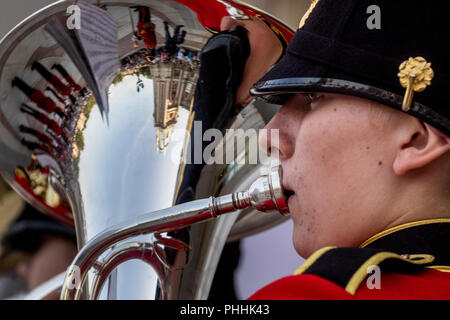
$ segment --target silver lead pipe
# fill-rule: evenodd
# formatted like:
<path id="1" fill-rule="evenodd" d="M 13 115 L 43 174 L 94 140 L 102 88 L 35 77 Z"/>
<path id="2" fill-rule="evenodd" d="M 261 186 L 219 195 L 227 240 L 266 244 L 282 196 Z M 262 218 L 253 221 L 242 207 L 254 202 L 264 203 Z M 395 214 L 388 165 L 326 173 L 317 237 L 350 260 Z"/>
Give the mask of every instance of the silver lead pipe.
<path id="1" fill-rule="evenodd" d="M 134 219 L 112 227 L 99 234 L 91 240 L 80 250 L 67 272 L 61 293 L 61 300 L 80 299 L 81 291 L 90 269 L 95 266 L 99 277 L 101 274 L 101 263 L 98 263 L 98 258 L 108 249 L 122 241 L 134 236 L 156 232 L 165 232 L 182 228 L 200 222 L 217 217 L 223 214 L 231 213 L 248 207 L 252 207 L 260 211 L 277 211 L 283 214 L 288 214 L 287 202 L 282 190 L 281 183 L 282 176 L 281 167 L 274 167 L 270 173 L 257 179 L 251 186 L 248 191 L 235 193 L 222 196 L 192 201 L 157 211 L 142 215 Z"/>

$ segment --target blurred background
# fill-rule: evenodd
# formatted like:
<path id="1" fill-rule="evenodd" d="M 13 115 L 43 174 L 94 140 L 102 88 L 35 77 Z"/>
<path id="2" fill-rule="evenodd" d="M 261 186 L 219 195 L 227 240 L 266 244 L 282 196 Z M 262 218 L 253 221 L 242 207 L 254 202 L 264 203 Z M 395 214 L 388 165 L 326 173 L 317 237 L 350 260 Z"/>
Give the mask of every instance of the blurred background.
<path id="1" fill-rule="evenodd" d="M 291 238 L 292 232 L 292 221 L 288 221 L 267 231 L 246 238 L 241 241 L 241 260 L 235 276 L 235 283 L 238 297 L 244 299 L 266 284 L 281 277 L 290 275 L 304 260 L 297 255 L 292 246 Z M 0 39 L 4 37 L 11 29 L 34 12 L 57 1 L 51 0 L 1 0 L 0 9 Z M 249 0 L 244 2 L 270 13 L 287 24 L 295 30 L 303 14 L 309 6 L 310 0 Z M 0 179 L 0 237 L 3 235 L 8 226 L 26 204 Z"/>

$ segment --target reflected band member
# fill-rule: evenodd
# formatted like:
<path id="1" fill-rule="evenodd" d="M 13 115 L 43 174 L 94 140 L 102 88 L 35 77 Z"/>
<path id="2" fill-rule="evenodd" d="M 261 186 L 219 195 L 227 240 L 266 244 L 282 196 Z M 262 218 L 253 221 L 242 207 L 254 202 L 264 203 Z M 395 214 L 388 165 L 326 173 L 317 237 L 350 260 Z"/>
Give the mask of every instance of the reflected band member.
<path id="1" fill-rule="evenodd" d="M 151 18 L 150 9 L 144 6 L 131 7 L 139 12 L 139 21 L 137 25 L 137 35 L 143 39 L 145 44 L 147 48 L 152 49 L 156 49 L 157 42 L 155 32 L 155 24 L 151 22 Z"/>
<path id="2" fill-rule="evenodd" d="M 29 134 L 37 138 L 37 139 L 45 144 L 51 145 L 53 142 L 53 140 L 49 137 L 43 133 L 35 129 L 22 125 L 20 125 L 19 129 L 21 132 Z"/>
<path id="3" fill-rule="evenodd" d="M 56 69 L 64 78 L 70 85 L 73 89 L 77 91 L 81 91 L 82 89 L 82 87 L 74 81 L 74 80 L 69 74 L 63 66 L 59 64 L 55 64 L 50 68 L 52 69 Z"/>
<path id="4" fill-rule="evenodd" d="M 68 139 L 67 136 L 57 122 L 49 118 L 45 115 L 44 114 L 37 111 L 25 104 L 22 104 L 21 108 L 20 109 L 21 111 L 30 115 L 39 121 L 43 124 L 47 125 L 49 129 L 55 133 L 57 135 L 63 137 L 63 138 L 67 143 Z"/>
<path id="5" fill-rule="evenodd" d="M 60 116 L 61 118 L 65 116 L 61 109 L 57 107 L 56 103 L 50 98 L 46 96 L 39 90 L 33 88 L 26 84 L 24 81 L 17 77 L 12 80 L 12 86 L 18 88 L 32 101 L 41 109 L 46 112 L 50 114 L 54 112 Z"/>
<path id="6" fill-rule="evenodd" d="M 61 94 L 65 96 L 70 95 L 71 91 L 70 87 L 66 86 L 59 78 L 48 71 L 43 65 L 38 62 L 34 62 L 31 67 L 31 70 L 36 70 Z"/>

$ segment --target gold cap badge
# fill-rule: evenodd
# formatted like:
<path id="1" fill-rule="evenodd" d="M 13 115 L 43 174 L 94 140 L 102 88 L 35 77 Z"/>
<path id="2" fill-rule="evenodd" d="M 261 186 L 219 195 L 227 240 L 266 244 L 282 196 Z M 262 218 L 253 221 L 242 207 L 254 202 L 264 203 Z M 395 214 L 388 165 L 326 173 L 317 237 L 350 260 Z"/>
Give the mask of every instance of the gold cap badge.
<path id="1" fill-rule="evenodd" d="M 429 86 L 434 75 L 434 73 L 431 67 L 431 63 L 427 62 L 423 57 L 417 57 L 413 58 L 411 57 L 402 63 L 399 67 L 399 71 L 398 76 L 401 84 L 406 90 L 402 106 L 402 110 L 406 112 L 410 109 L 412 102 L 414 92 L 420 92 L 424 90 L 428 86 Z"/>

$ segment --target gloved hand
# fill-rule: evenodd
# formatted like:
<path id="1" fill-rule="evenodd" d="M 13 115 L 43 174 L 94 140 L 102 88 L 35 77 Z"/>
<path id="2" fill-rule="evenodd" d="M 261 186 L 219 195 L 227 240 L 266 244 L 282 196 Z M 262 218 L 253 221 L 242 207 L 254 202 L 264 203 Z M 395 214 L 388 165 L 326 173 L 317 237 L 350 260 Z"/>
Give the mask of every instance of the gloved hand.
<path id="1" fill-rule="evenodd" d="M 269 28 L 269 26 L 258 18 L 252 16 L 247 20 L 236 20 L 228 16 L 224 16 L 221 22 L 221 31 L 230 30 L 238 26 L 242 27 L 246 29 L 250 47 L 250 54 L 246 62 L 241 82 L 237 90 L 236 97 L 236 105 L 245 106 L 250 102 L 252 98 L 249 92 L 251 86 L 261 78 L 268 70 L 271 66 L 277 62 L 283 53 L 285 43 L 281 42 L 279 37 Z"/>

